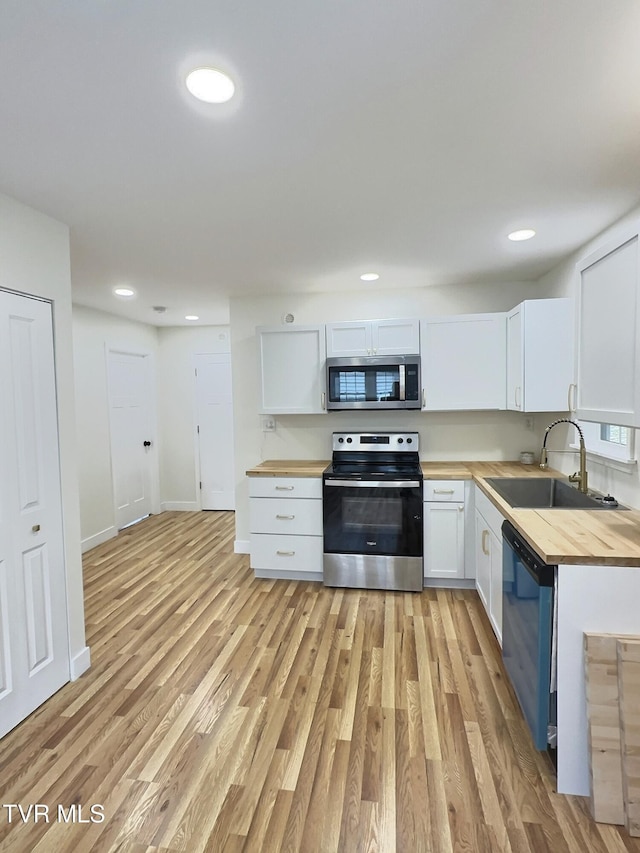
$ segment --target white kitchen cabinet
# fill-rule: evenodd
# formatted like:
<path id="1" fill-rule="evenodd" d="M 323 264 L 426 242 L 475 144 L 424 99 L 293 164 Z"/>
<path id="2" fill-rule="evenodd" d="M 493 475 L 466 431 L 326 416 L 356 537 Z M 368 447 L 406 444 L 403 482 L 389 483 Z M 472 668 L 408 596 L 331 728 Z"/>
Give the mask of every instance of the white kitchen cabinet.
<path id="1" fill-rule="evenodd" d="M 300 326 L 260 327 L 256 329 L 259 351 L 261 404 L 260 411 L 267 414 L 307 414 L 322 413 L 326 412 L 325 361 L 326 355 L 324 326 Z"/>
<path id="2" fill-rule="evenodd" d="M 424 580 L 433 578 L 444 579 L 461 579 L 465 577 L 464 547 L 465 543 L 465 485 L 463 481 L 436 480 L 424 480 L 424 504 L 423 508 L 424 528 Z"/>
<path id="3" fill-rule="evenodd" d="M 476 487 L 475 499 L 476 587 L 497 638 L 502 643 L 502 575 L 503 571 L 502 558 L 502 539 L 501 528 L 503 516 L 478 487 Z"/>
<path id="4" fill-rule="evenodd" d="M 318 580 L 322 579 L 323 557 L 322 478 L 249 477 L 250 564 L 257 577 L 267 577 Z"/>
<path id="5" fill-rule="evenodd" d="M 577 264 L 577 293 L 576 414 L 579 419 L 640 428 L 640 321 L 639 228 L 637 222 L 635 227 L 628 229 L 613 242 L 605 245 Z"/>
<path id="6" fill-rule="evenodd" d="M 387 319 L 370 321 L 349 321 L 330 324 L 326 325 L 326 343 L 327 357 L 346 357 L 418 354 L 420 344 L 419 321 L 412 319 Z"/>
<path id="7" fill-rule="evenodd" d="M 526 300 L 507 314 L 507 409 L 525 412 L 551 412 L 566 411 L 570 409 L 569 392 L 574 379 L 574 314 L 573 301 L 568 298 Z"/>
<path id="8" fill-rule="evenodd" d="M 506 315 L 502 313 L 462 315 L 427 319 L 421 322 L 421 357 L 423 392 L 423 411 L 479 410 L 486 409 L 497 410 L 506 408 Z"/>

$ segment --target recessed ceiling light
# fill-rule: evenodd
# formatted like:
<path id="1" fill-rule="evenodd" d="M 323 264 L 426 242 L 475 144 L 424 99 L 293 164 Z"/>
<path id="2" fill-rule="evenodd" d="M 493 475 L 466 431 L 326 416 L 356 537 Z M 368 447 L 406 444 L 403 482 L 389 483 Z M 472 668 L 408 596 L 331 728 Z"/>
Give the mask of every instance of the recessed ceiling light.
<path id="1" fill-rule="evenodd" d="M 114 294 L 120 297 L 127 298 L 133 297 L 135 295 L 135 291 L 133 289 L 124 287 L 119 287 L 114 289 Z"/>
<path id="2" fill-rule="evenodd" d="M 361 281 L 374 281 L 379 279 L 379 274 L 375 273 L 365 273 L 360 276 Z"/>
<path id="3" fill-rule="evenodd" d="M 199 317 L 200 316 L 191 314 L 189 315 L 185 315 L 185 320 L 191 321 L 195 321 L 199 319 Z"/>
<path id="4" fill-rule="evenodd" d="M 186 79 L 186 85 L 190 93 L 199 100 L 209 103 L 224 103 L 233 97 L 235 90 L 235 84 L 228 75 L 214 68 L 202 67 L 189 72 Z"/>
<path id="5" fill-rule="evenodd" d="M 523 229 L 512 232 L 508 235 L 508 239 L 512 241 L 521 241 L 530 239 L 535 236 L 536 232 L 532 229 Z"/>

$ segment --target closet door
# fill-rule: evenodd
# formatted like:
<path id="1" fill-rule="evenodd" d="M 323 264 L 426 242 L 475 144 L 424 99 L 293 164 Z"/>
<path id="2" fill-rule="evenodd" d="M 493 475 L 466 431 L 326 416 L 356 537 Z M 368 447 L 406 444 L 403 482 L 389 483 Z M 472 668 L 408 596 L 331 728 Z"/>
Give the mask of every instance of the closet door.
<path id="1" fill-rule="evenodd" d="M 16 725 L 69 680 L 68 622 L 67 618 L 53 340 L 51 305 L 43 301 L 0 291 L 0 737 Z"/>

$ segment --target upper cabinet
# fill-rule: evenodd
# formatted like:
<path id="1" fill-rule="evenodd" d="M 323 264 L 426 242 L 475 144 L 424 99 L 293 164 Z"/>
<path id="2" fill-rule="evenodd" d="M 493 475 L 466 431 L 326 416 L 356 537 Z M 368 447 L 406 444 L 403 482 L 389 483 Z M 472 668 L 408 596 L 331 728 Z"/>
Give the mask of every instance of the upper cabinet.
<path id="1" fill-rule="evenodd" d="M 419 353 L 419 321 L 410 319 L 406 320 L 387 319 L 370 321 L 352 321 L 327 324 L 326 329 L 326 339 L 327 357 L 350 357 L 384 355 L 406 355 Z"/>
<path id="2" fill-rule="evenodd" d="M 506 315 L 502 313 L 485 314 L 461 315 L 424 320 L 421 324 L 421 358 L 423 389 L 423 410 L 430 411 L 498 409 L 506 409 Z"/>
<path id="3" fill-rule="evenodd" d="M 613 243 L 606 245 L 577 264 L 577 305 L 578 327 L 576 380 L 577 384 L 576 407 L 577 418 L 585 420 L 640 428 L 640 359 L 639 230 L 637 224 Z"/>
<path id="4" fill-rule="evenodd" d="M 550 412 L 567 411 L 572 407 L 569 398 L 570 387 L 574 380 L 573 360 L 574 356 L 574 317 L 572 300 L 567 298 L 527 300 L 507 314 L 507 409 L 525 412 Z"/>
<path id="5" fill-rule="evenodd" d="M 259 349 L 261 389 L 261 412 L 271 414 L 305 414 L 322 413 L 326 412 L 325 375 L 325 329 L 323 325 L 313 326 L 293 326 L 259 327 L 256 331 Z"/>

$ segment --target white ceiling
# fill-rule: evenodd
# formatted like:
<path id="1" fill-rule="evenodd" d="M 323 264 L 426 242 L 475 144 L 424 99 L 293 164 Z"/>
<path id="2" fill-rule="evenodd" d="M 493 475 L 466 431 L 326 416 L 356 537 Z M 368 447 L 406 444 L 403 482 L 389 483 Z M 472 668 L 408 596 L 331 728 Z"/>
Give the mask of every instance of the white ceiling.
<path id="1" fill-rule="evenodd" d="M 467 282 L 532 280 L 640 202 L 640 4 L 633 0 L 183 0 L 0 0 L 0 190 L 71 225 L 74 301 L 152 323 L 181 325 L 185 312 L 199 313 L 202 322 L 223 322 L 231 294 L 341 290 L 361 287 L 360 273 L 375 269 L 384 288 Z M 218 107 L 193 101 L 182 85 L 187 69 L 206 63 L 232 72 L 239 93 L 231 103 Z M 539 232 L 535 240 L 517 244 L 506 241 L 506 232 L 529 225 Z M 139 295 L 129 303 L 115 300 L 110 290 L 119 283 L 133 286 Z M 156 303 L 168 306 L 162 317 L 151 311 Z"/>

